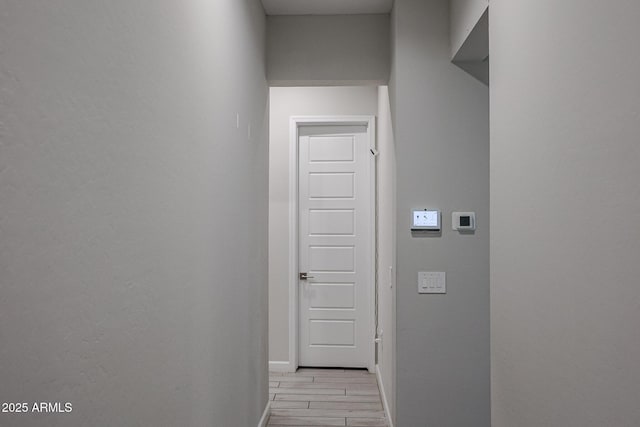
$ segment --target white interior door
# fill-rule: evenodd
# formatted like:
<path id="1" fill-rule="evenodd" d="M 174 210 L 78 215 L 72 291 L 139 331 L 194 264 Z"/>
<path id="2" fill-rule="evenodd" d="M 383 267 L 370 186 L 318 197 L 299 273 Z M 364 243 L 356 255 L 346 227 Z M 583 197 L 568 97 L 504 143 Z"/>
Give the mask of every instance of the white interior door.
<path id="1" fill-rule="evenodd" d="M 372 186 L 370 145 L 366 126 L 305 126 L 299 128 L 299 258 L 299 272 L 308 274 L 309 278 L 299 280 L 299 365 L 322 367 L 362 367 L 373 368 L 373 278 L 371 273 L 373 260 L 372 245 Z"/>

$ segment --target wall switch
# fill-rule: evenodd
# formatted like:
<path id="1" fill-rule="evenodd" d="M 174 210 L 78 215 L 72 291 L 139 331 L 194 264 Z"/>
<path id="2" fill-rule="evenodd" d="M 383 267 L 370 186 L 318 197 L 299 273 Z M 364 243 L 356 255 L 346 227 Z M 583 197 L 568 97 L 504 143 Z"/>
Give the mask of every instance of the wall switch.
<path id="1" fill-rule="evenodd" d="M 446 272 L 419 272 L 418 277 L 418 293 L 442 294 L 446 294 Z"/>

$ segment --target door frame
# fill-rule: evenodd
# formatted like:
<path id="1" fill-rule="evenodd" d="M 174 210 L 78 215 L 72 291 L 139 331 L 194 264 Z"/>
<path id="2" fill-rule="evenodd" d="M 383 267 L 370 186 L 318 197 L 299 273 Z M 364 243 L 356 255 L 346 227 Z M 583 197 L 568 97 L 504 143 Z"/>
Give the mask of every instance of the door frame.
<path id="1" fill-rule="evenodd" d="M 375 223 L 375 194 L 376 164 L 375 160 L 376 148 L 376 131 L 375 116 L 353 115 L 343 116 L 290 116 L 289 171 L 289 293 L 288 315 L 289 319 L 289 362 L 288 367 L 290 372 L 294 372 L 298 369 L 299 337 L 299 292 L 298 227 L 299 203 L 298 196 L 299 166 L 299 128 L 307 126 L 357 125 L 366 126 L 369 145 L 371 155 L 368 164 L 371 222 L 369 245 L 367 249 L 370 266 L 367 273 L 368 277 L 368 298 L 371 310 L 367 327 L 367 334 L 369 342 L 367 365 L 368 372 L 375 372 L 375 272 L 375 248 L 376 242 Z"/>

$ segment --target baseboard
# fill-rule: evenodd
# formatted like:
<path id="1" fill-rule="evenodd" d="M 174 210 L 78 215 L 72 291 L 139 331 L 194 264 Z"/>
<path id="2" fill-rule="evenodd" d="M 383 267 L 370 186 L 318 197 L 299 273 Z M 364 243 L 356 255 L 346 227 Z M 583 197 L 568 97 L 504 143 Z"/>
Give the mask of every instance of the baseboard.
<path id="1" fill-rule="evenodd" d="M 269 361 L 269 371 L 274 372 L 295 372 L 295 369 L 294 369 L 289 361 Z"/>
<path id="2" fill-rule="evenodd" d="M 270 405 L 270 401 L 267 401 L 263 414 L 259 422 L 258 427 L 267 427 L 271 411 Z"/>
<path id="3" fill-rule="evenodd" d="M 389 427 L 394 427 L 392 419 L 390 410 L 389 409 L 389 405 L 385 391 L 379 367 L 379 365 L 376 365 L 376 376 L 379 388 L 386 419 Z"/>

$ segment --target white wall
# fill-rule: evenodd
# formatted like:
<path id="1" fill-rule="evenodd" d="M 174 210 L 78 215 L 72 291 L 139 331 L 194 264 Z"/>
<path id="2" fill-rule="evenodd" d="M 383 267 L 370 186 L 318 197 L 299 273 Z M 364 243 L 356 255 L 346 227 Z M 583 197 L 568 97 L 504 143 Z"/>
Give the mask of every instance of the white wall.
<path id="1" fill-rule="evenodd" d="M 376 159 L 377 188 L 377 261 L 378 305 L 378 335 L 382 342 L 377 347 L 377 364 L 381 374 L 382 384 L 392 418 L 395 416 L 395 334 L 396 324 L 395 320 L 396 288 L 395 278 L 396 270 L 396 177 L 395 150 L 388 87 L 382 85 L 378 90 L 377 147 L 379 153 Z"/>
<path id="2" fill-rule="evenodd" d="M 389 73 L 389 15 L 383 14 L 366 15 L 296 16 L 268 16 L 267 56 L 268 60 L 267 73 L 270 84 L 274 86 L 358 85 L 363 84 L 386 84 Z"/>
<path id="3" fill-rule="evenodd" d="M 264 62 L 265 19 L 259 1 L 64 1 L 28 2 L 2 1 L 0 20 L 0 368 L 2 402 L 72 402 L 72 414 L 0 414 L 1 426 L 173 425 L 192 426 L 256 426 L 267 401 L 267 91 Z M 241 129 L 235 129 L 236 111 L 241 114 Z M 246 139 L 248 123 L 252 126 L 251 139 Z"/>
<path id="4" fill-rule="evenodd" d="M 390 82 L 397 167 L 397 358 L 397 396 L 396 417 L 398 426 L 462 426 L 485 427 L 490 426 L 489 377 L 489 168 L 488 88 L 450 63 L 449 24 L 449 2 L 445 0 L 395 0 L 393 16 L 394 37 L 392 75 Z M 422 206 L 441 209 L 443 214 L 442 237 L 412 237 L 410 231 L 410 209 Z M 445 271 L 447 282 L 447 295 L 420 295 L 417 291 L 418 271 Z M 457 210 L 476 211 L 478 228 L 474 235 L 461 235 L 451 229 L 451 212 Z"/>
<path id="5" fill-rule="evenodd" d="M 455 56 L 467 39 L 489 5 L 489 0 L 451 0 L 450 13 L 450 20 L 451 24 L 450 31 L 451 57 Z"/>
<path id="6" fill-rule="evenodd" d="M 640 419 L 640 228 L 637 223 L 640 206 L 640 93 L 639 74 L 640 4 L 636 1 L 606 2 L 587 0 L 513 2 L 509 0 L 491 0 L 491 198 L 492 220 L 491 258 L 492 362 L 492 414 L 494 427 L 566 426 L 570 427 L 637 426 Z"/>
<path id="7" fill-rule="evenodd" d="M 291 116 L 310 115 L 377 115 L 377 87 L 304 87 L 296 88 L 274 87 L 270 88 L 269 167 L 269 360 L 275 362 L 288 362 L 289 334 L 288 306 L 289 216 L 289 125 Z"/>

